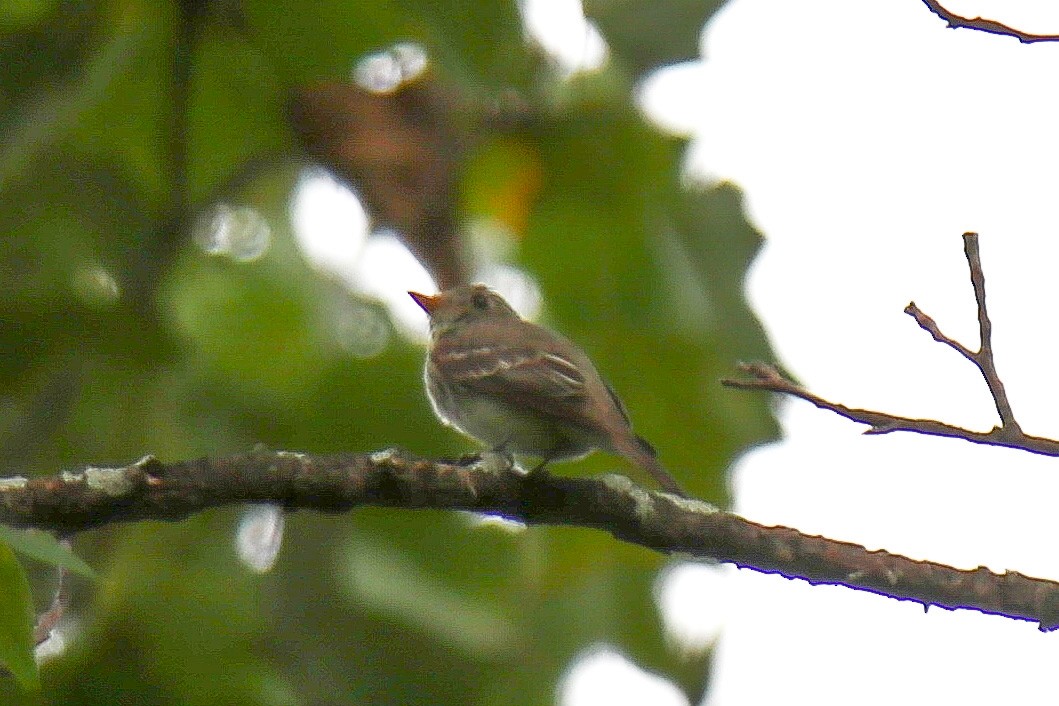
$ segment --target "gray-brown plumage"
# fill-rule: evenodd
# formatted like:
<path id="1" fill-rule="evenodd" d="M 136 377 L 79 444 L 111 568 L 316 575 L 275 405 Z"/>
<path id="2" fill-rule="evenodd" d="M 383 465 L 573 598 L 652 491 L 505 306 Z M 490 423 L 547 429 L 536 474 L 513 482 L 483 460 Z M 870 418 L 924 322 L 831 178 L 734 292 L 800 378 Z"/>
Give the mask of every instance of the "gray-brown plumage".
<path id="1" fill-rule="evenodd" d="M 685 494 L 658 461 L 651 446 L 633 432 L 625 407 L 580 348 L 555 332 L 520 318 L 501 296 L 482 285 L 465 285 L 431 296 L 410 292 L 411 296 L 429 315 L 432 341 L 423 374 L 431 403 L 439 419 L 496 450 L 542 458 L 542 463 L 581 457 L 598 448 L 624 456 L 650 474 L 667 491 L 681 495 Z"/>

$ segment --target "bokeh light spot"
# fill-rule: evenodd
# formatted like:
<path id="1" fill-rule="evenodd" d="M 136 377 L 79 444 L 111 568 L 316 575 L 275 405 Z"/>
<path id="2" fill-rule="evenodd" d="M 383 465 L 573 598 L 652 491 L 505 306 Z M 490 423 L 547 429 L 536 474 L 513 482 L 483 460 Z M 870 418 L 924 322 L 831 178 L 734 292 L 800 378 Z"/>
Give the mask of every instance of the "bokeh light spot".
<path id="1" fill-rule="evenodd" d="M 263 256 L 271 244 L 271 229 L 265 218 L 255 209 L 248 207 L 235 207 L 226 203 L 218 203 L 196 221 L 193 231 L 195 242 L 208 254 L 228 257 L 238 262 L 251 262 Z"/>

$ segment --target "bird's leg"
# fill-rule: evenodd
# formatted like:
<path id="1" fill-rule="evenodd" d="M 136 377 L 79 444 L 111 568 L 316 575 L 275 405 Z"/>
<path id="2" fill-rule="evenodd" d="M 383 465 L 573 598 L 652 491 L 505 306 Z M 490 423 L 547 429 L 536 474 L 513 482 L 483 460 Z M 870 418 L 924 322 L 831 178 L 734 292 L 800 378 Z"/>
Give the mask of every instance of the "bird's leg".
<path id="1" fill-rule="evenodd" d="M 471 452 L 462 454 L 456 461 L 456 465 L 463 466 L 470 466 L 482 461 L 482 452 Z"/>
<path id="2" fill-rule="evenodd" d="M 514 467 L 515 463 L 514 456 L 508 449 L 511 440 L 509 437 L 492 449 L 493 453 L 501 455 L 507 460 L 509 466 Z"/>
<path id="3" fill-rule="evenodd" d="M 483 461 L 488 454 L 495 454 L 501 457 L 508 467 L 514 468 L 515 464 L 515 460 L 511 452 L 507 450 L 508 440 L 505 441 L 491 449 L 484 451 L 465 454 L 459 458 L 459 465 L 464 466 L 468 466 L 476 464 Z"/>
<path id="4" fill-rule="evenodd" d="M 506 449 L 511 439 L 507 439 L 500 444 L 486 451 L 472 452 L 461 455 L 457 465 L 466 466 L 473 465 L 482 461 L 485 454 L 490 453 L 498 454 L 504 458 L 509 466 L 514 466 L 514 460 L 513 455 Z"/>

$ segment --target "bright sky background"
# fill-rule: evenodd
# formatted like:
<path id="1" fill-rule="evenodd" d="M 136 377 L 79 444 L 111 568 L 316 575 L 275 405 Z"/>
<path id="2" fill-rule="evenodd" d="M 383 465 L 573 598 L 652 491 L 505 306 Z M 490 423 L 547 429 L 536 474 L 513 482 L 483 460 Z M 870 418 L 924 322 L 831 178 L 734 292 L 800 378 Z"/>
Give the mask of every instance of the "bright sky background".
<path id="1" fill-rule="evenodd" d="M 918 0 L 732 0 L 703 31 L 703 60 L 661 71 L 642 87 L 644 112 L 661 125 L 694 137 L 688 160 L 689 179 L 731 180 L 744 190 L 749 217 L 768 239 L 748 278 L 748 297 L 764 323 L 779 359 L 814 392 L 848 404 L 988 429 L 996 420 L 987 391 L 971 365 L 921 331 L 901 310 L 913 299 L 948 333 L 973 348 L 978 345 L 975 311 L 960 234 L 980 231 L 997 361 L 1017 415 L 1026 432 L 1059 437 L 1059 415 L 1054 411 L 1059 379 L 1052 362 L 1059 345 L 1051 313 L 1059 296 L 1059 98 L 1055 89 L 1059 44 L 1022 45 L 1013 39 L 948 28 Z M 674 640 L 689 648 L 720 635 L 708 705 L 778 703 L 846 704 L 1035 702 L 1054 693 L 1059 634 L 1043 635 L 1031 624 L 968 612 L 950 613 L 838 588 L 818 587 L 745 571 L 684 566 L 660 579 L 659 594 Z M 785 440 L 741 459 L 733 475 L 737 511 L 752 519 L 969 568 L 980 565 L 1058 579 L 1059 460 L 907 434 L 864 438 L 861 427 L 797 402 L 779 407 Z M 633 671 L 615 651 L 594 645 L 560 685 L 561 704 L 686 704 L 683 696 L 663 680 Z M 341 265 L 348 282 L 393 303 L 395 317 L 415 328 L 408 286 L 429 289 L 429 279 L 414 262 L 405 262 L 410 282 L 372 282 L 371 275 L 410 257 L 385 235 L 351 241 L 345 224 L 342 245 L 305 243 L 311 258 Z M 568 73 L 606 61 L 606 45 L 580 20 L 576 0 L 525 2 L 527 29 Z M 1059 32 L 1059 3 L 949 1 L 950 10 L 967 16 L 986 15 L 1033 32 Z M 502 272 L 508 292 L 533 289 L 514 272 Z M 346 203 L 347 218 L 367 229 L 358 205 Z M 295 204 L 291 213 L 321 212 Z"/>
<path id="2" fill-rule="evenodd" d="M 667 70 L 644 87 L 644 103 L 656 118 L 695 136 L 687 170 L 693 175 L 732 180 L 745 190 L 749 215 L 768 240 L 749 277 L 748 294 L 780 358 L 811 390 L 849 404 L 987 429 L 997 420 L 985 387 L 967 362 L 923 333 L 901 309 L 913 299 L 949 334 L 977 347 L 975 311 L 959 234 L 980 231 L 997 361 L 1018 417 L 1029 433 L 1059 436 L 1052 354 L 1059 342 L 1049 315 L 1059 297 L 1055 268 L 1059 247 L 1059 98 L 1051 87 L 1059 59 L 1059 44 L 1022 45 L 1013 39 L 948 28 L 919 1 L 733 0 L 703 32 L 703 61 Z M 968 568 L 980 565 L 1059 578 L 1058 532 L 1059 462 L 1022 453 L 908 435 L 863 437 L 859 427 L 798 402 L 780 407 L 785 442 L 747 455 L 733 472 L 737 511 L 750 518 Z M 725 614 L 708 704 L 725 706 L 782 702 L 825 704 L 1034 702 L 1053 693 L 1059 635 L 1042 635 L 1032 625 L 969 612 L 947 613 L 838 588 L 822 588 L 734 569 L 715 599 Z M 949 9 L 966 16 L 987 15 L 1030 31 L 1059 33 L 1059 5 L 1040 2 L 953 2 Z"/>

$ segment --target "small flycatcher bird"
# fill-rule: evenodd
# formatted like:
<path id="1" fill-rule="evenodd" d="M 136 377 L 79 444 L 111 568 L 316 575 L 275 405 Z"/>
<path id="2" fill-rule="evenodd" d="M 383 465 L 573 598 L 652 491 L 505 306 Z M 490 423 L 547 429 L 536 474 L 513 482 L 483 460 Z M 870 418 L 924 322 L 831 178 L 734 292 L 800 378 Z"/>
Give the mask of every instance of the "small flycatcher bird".
<path id="1" fill-rule="evenodd" d="M 551 461 L 580 458 L 597 449 L 622 455 L 650 474 L 667 491 L 684 497 L 685 493 L 659 462 L 651 445 L 632 431 L 630 420 L 620 399 L 599 374 L 587 355 L 571 341 L 548 329 L 522 319 L 500 295 L 481 284 L 460 286 L 432 296 L 414 292 L 408 293 L 429 316 L 432 341 L 427 356 L 424 375 L 427 392 L 434 411 L 443 422 L 499 451 L 542 458 L 539 468 Z"/>

